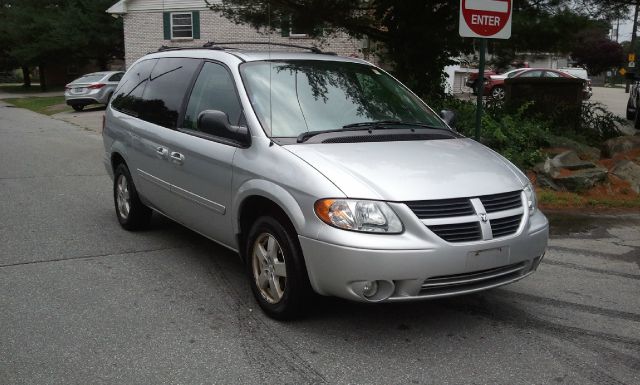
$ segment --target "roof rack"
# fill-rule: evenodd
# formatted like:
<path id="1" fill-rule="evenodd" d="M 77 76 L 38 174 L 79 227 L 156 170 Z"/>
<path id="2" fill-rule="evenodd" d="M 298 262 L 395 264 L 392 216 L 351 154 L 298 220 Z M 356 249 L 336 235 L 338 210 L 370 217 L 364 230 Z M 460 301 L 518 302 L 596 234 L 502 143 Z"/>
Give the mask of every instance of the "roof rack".
<path id="1" fill-rule="evenodd" d="M 157 52 L 180 50 L 197 49 L 202 49 L 221 50 L 232 49 L 235 47 L 223 47 L 229 45 L 261 45 L 278 46 L 302 49 L 310 51 L 310 52 L 319 54 L 336 55 L 336 52 L 325 52 L 316 47 L 312 47 L 282 43 L 276 43 L 248 41 L 222 42 L 214 42 L 210 41 L 200 46 L 193 46 L 173 47 L 164 45 L 158 48 Z"/>
<path id="2" fill-rule="evenodd" d="M 221 46 L 234 45 L 261 45 L 278 46 L 294 48 L 308 50 L 314 53 L 321 54 L 325 53 L 318 48 L 284 43 L 278 43 L 259 41 L 261 42 L 251 41 L 239 41 L 221 42 L 217 42 L 209 41 L 202 46 L 205 48 L 223 50 L 228 48 Z"/>

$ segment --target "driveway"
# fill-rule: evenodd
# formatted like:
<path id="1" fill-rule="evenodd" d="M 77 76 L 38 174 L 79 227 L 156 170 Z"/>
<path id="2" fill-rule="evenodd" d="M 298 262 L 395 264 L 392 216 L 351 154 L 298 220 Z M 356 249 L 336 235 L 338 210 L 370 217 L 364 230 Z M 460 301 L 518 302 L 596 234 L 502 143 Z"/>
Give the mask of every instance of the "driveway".
<path id="1" fill-rule="evenodd" d="M 308 318 L 286 324 L 266 318 L 255 304 L 237 255 L 157 214 L 150 230 L 134 234 L 121 229 L 115 219 L 110 181 L 102 164 L 102 144 L 100 135 L 59 120 L 0 104 L 0 310 L 0 384 L 336 384 L 640 384 L 640 217 L 636 215 L 596 216 L 551 214 L 553 239 L 537 274 L 510 286 L 469 296 L 423 302 L 386 305 L 363 305 L 330 298 L 319 299 Z"/>

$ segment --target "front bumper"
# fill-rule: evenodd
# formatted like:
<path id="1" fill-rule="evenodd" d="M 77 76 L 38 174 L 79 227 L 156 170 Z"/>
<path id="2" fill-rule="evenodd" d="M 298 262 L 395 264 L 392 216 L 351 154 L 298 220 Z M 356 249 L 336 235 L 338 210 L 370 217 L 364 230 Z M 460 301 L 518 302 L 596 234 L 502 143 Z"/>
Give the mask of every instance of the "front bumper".
<path id="1" fill-rule="evenodd" d="M 423 242 L 422 247 L 409 249 L 353 247 L 299 236 L 312 287 L 320 294 L 340 297 L 361 302 L 402 301 L 444 297 L 469 293 L 493 288 L 519 280 L 534 272 L 544 255 L 548 239 L 548 221 L 538 210 L 534 215 L 525 219 L 526 223 L 521 231 L 512 237 L 501 239 L 460 244 L 452 244 L 439 240 Z M 380 293 L 367 298 L 363 293 L 364 281 L 377 281 Z M 381 234 L 377 237 L 408 237 L 408 242 L 412 238 L 408 233 L 395 236 Z M 351 233 L 353 237 L 368 236 L 372 234 Z M 409 225 L 406 233 L 418 230 Z M 388 244 L 398 244 L 395 239 Z M 428 230 L 423 229 L 429 239 Z"/>

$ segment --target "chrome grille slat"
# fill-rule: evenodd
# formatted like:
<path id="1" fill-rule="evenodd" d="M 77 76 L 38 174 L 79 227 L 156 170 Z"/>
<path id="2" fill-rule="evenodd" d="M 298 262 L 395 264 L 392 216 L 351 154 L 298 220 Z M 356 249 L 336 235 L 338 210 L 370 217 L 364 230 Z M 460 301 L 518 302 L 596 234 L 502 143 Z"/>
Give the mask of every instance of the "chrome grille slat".
<path id="1" fill-rule="evenodd" d="M 512 217 L 499 218 L 491 220 L 491 224 L 493 236 L 495 238 L 510 235 L 516 232 L 520 225 L 522 219 L 522 215 L 510 216 Z"/>
<path id="2" fill-rule="evenodd" d="M 458 288 L 462 289 L 466 286 L 483 285 L 512 279 L 521 276 L 526 267 L 526 262 L 521 262 L 515 264 L 484 270 L 452 275 L 431 277 L 425 280 L 421 286 L 421 294 L 431 293 L 453 288 Z"/>
<path id="3" fill-rule="evenodd" d="M 482 271 L 480 271 L 441 277 L 435 277 L 425 280 L 422 285 L 422 289 L 429 288 L 459 285 L 471 283 L 496 278 L 517 272 L 523 269 L 524 265 L 523 263 L 516 264 Z"/>
<path id="4" fill-rule="evenodd" d="M 479 198 L 485 208 L 486 212 L 489 213 L 498 212 L 520 207 L 522 206 L 521 193 L 520 191 L 516 191 L 512 192 L 485 196 L 480 196 Z"/>
<path id="5" fill-rule="evenodd" d="M 405 202 L 410 209 L 421 219 L 437 218 L 462 216 L 467 215 L 471 215 L 475 213 L 471 204 L 468 198 L 455 198 L 453 199 Z"/>
<path id="6" fill-rule="evenodd" d="M 460 242 L 480 240 L 482 237 L 480 226 L 478 222 L 470 222 L 468 223 L 437 225 L 429 226 L 428 228 L 441 238 L 449 242 Z"/>

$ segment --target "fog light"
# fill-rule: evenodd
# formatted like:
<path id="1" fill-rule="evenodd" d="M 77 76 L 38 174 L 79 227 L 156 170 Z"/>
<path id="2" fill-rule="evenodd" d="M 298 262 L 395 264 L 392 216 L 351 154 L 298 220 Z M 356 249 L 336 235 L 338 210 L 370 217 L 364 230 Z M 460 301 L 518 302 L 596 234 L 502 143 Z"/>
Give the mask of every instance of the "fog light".
<path id="1" fill-rule="evenodd" d="M 378 289 L 378 285 L 377 281 L 365 281 L 363 288 L 363 295 L 368 298 L 373 296 L 377 293 Z"/>

